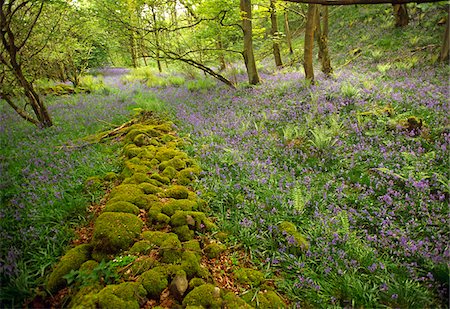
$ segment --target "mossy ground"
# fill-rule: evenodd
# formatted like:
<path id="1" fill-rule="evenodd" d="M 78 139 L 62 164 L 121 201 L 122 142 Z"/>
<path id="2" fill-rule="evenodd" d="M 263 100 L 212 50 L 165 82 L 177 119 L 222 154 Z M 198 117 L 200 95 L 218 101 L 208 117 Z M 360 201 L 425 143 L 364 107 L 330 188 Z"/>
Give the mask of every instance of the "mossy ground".
<path id="1" fill-rule="evenodd" d="M 172 132 L 172 124 L 168 122 L 159 122 L 153 119 L 147 123 L 136 124 L 128 128 L 123 149 L 124 161 L 123 170 L 120 175 L 114 174 L 114 179 L 121 179 L 122 183 L 113 188 L 106 198 L 105 207 L 94 223 L 93 237 L 89 242 L 69 250 L 57 265 L 48 280 L 47 289 L 53 293 L 68 285 L 65 276 L 73 270 L 90 274 L 89 281 L 69 285 L 70 307 L 103 308 L 123 308 L 158 307 L 216 308 L 227 307 L 252 308 L 255 304 L 254 299 L 239 298 L 237 291 L 244 291 L 248 287 L 260 287 L 266 280 L 261 272 L 248 268 L 231 267 L 220 265 L 222 277 L 228 278 L 234 288 L 217 282 L 213 275 L 219 273 L 210 267 L 222 259 L 226 260 L 227 248 L 222 242 L 227 238 L 207 236 L 212 232 L 221 235 L 213 221 L 203 211 L 206 203 L 199 199 L 190 187 L 200 174 L 200 167 L 179 148 L 184 142 Z M 118 277 L 115 284 L 106 285 L 100 273 L 97 282 L 92 283 L 92 278 L 100 265 L 108 265 L 102 272 L 113 271 Z M 281 299 L 267 293 L 259 295 L 266 308 L 273 308 L 269 305 L 274 299 L 277 308 L 286 306 Z M 95 185 L 101 185 L 100 177 Z M 289 229 L 288 233 L 297 235 Z"/>

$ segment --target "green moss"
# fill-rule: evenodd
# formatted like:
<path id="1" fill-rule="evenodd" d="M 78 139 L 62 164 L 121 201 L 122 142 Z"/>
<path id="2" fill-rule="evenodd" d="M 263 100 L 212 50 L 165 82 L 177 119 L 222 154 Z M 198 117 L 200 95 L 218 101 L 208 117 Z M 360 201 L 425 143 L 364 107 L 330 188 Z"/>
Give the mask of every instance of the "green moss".
<path id="1" fill-rule="evenodd" d="M 214 237 L 216 239 L 219 241 L 224 242 L 227 240 L 229 235 L 227 233 L 223 232 L 219 232 L 215 234 Z"/>
<path id="2" fill-rule="evenodd" d="M 220 254 L 226 250 L 226 246 L 222 245 L 223 244 L 212 243 L 208 245 L 207 245 L 204 250 L 208 258 L 217 258 Z"/>
<path id="3" fill-rule="evenodd" d="M 140 153 L 138 155 L 139 158 L 149 162 L 149 164 L 151 164 L 151 160 L 153 160 L 155 156 L 156 152 L 156 147 L 152 145 L 148 145 L 148 146 L 139 148 L 141 149 Z M 150 167 L 152 166 L 154 165 L 150 165 Z"/>
<path id="4" fill-rule="evenodd" d="M 268 291 L 264 293 L 263 292 L 259 292 L 255 297 L 254 293 L 247 293 L 243 295 L 242 294 L 242 299 L 252 306 L 264 309 L 273 309 L 286 308 L 286 305 L 282 300 L 275 292 L 272 291 Z"/>
<path id="5" fill-rule="evenodd" d="M 139 302 L 146 294 L 146 291 L 141 284 L 134 282 L 126 282 L 118 285 L 109 285 L 103 289 L 98 293 L 98 303 L 100 308 L 113 308 L 111 309 L 135 308 L 140 309 Z"/>
<path id="6" fill-rule="evenodd" d="M 162 176 L 156 173 L 155 173 L 150 176 L 151 179 L 154 179 L 161 183 L 166 185 L 170 184 L 170 179 L 167 177 Z"/>
<path id="7" fill-rule="evenodd" d="M 165 134 L 160 138 L 163 143 L 167 143 L 176 139 L 175 137 L 169 134 Z"/>
<path id="8" fill-rule="evenodd" d="M 78 270 L 83 263 L 90 259 L 90 255 L 92 248 L 89 244 L 85 244 L 76 247 L 68 251 L 62 258 L 50 275 L 46 285 L 48 290 L 52 293 L 56 292 L 61 288 L 65 286 L 67 282 L 63 277 L 73 270 Z"/>
<path id="9" fill-rule="evenodd" d="M 154 194 L 158 193 L 162 191 L 159 187 L 154 185 L 150 183 L 145 182 L 140 184 L 139 183 L 139 188 L 143 190 L 145 194 Z"/>
<path id="10" fill-rule="evenodd" d="M 187 211 L 176 211 L 174 215 L 171 218 L 170 223 L 172 227 L 176 227 L 184 225 L 189 225 L 194 227 L 199 230 L 205 229 L 210 231 L 216 227 L 206 216 L 203 212 Z"/>
<path id="11" fill-rule="evenodd" d="M 175 185 L 166 189 L 165 194 L 165 196 L 169 198 L 180 199 L 187 199 L 189 196 L 189 191 L 186 187 L 177 185 Z"/>
<path id="12" fill-rule="evenodd" d="M 79 271 L 82 272 L 88 273 L 92 272 L 93 269 L 98 266 L 99 263 L 97 261 L 93 260 L 89 260 L 85 262 L 80 266 Z"/>
<path id="13" fill-rule="evenodd" d="M 185 161 L 179 156 L 178 156 L 166 161 L 163 161 L 159 166 L 159 170 L 161 171 L 170 166 L 171 167 L 178 171 L 185 169 L 187 166 Z"/>
<path id="14" fill-rule="evenodd" d="M 189 211 L 196 210 L 197 208 L 197 203 L 194 201 L 186 199 L 179 199 L 177 200 L 171 200 L 165 204 L 163 206 L 161 211 L 165 214 L 169 216 L 173 216 L 177 210 Z"/>
<path id="15" fill-rule="evenodd" d="M 249 309 L 253 308 L 253 307 L 249 305 L 242 299 L 232 292 L 228 292 L 224 294 L 223 299 L 223 304 L 225 308 L 236 308 Z"/>
<path id="16" fill-rule="evenodd" d="M 108 203 L 105 207 L 104 212 L 119 212 L 128 213 L 136 215 L 138 215 L 140 211 L 138 207 L 133 204 L 129 203 L 130 202 L 118 201 L 120 202 L 116 202 Z"/>
<path id="17" fill-rule="evenodd" d="M 143 194 L 143 191 L 137 185 L 133 184 L 124 184 L 117 186 L 111 190 L 110 194 L 110 198 L 114 198 L 115 196 L 122 195 L 126 195 L 135 196 Z"/>
<path id="18" fill-rule="evenodd" d="M 184 249 L 188 251 L 192 251 L 198 253 L 202 252 L 201 251 L 201 249 L 199 241 L 195 240 L 192 240 L 182 243 L 183 250 Z"/>
<path id="19" fill-rule="evenodd" d="M 131 275 L 134 276 L 140 275 L 146 271 L 150 270 L 151 269 L 157 265 L 157 261 L 154 257 L 148 256 L 149 257 L 144 256 L 144 257 L 139 258 L 136 260 L 134 262 L 130 267 Z"/>
<path id="20" fill-rule="evenodd" d="M 173 123 L 171 122 L 167 122 L 160 124 L 154 127 L 154 129 L 162 132 L 167 133 L 171 132 L 173 129 Z"/>
<path id="21" fill-rule="evenodd" d="M 167 161 L 177 156 L 183 155 L 183 153 L 175 148 L 161 147 L 162 148 L 158 150 L 155 156 L 155 158 L 159 160 L 159 162 Z"/>
<path id="22" fill-rule="evenodd" d="M 147 231 L 142 234 L 142 238 L 160 249 L 161 261 L 167 263 L 177 263 L 180 259 L 182 254 L 180 249 L 182 248 L 181 243 L 176 234 L 172 233 L 166 233 L 158 231 Z"/>
<path id="23" fill-rule="evenodd" d="M 100 190 L 104 187 L 104 184 L 103 179 L 97 176 L 92 176 L 94 177 L 90 177 L 86 180 L 84 185 L 87 192 L 94 192 Z"/>
<path id="24" fill-rule="evenodd" d="M 197 179 L 200 174 L 201 170 L 200 168 L 196 167 L 194 168 L 186 168 L 178 172 L 177 176 L 176 176 L 178 184 L 183 185 L 187 185 L 191 183 Z"/>
<path id="25" fill-rule="evenodd" d="M 249 268 L 240 268 L 234 271 L 234 276 L 237 281 L 243 284 L 247 284 L 253 286 L 251 287 L 256 287 L 260 285 L 265 281 L 263 273 L 257 270 Z"/>
<path id="26" fill-rule="evenodd" d="M 95 247 L 95 251 L 99 251 L 109 253 L 113 253 L 128 249 L 139 235 L 143 226 L 143 222 L 137 216 L 126 213 L 115 213 L 107 212 L 100 215 L 97 219 L 95 223 L 92 243 Z"/>
<path id="27" fill-rule="evenodd" d="M 136 136 L 133 141 L 135 145 L 136 144 L 139 147 L 150 145 L 151 145 L 152 138 L 146 134 L 142 133 Z"/>
<path id="28" fill-rule="evenodd" d="M 286 221 L 282 221 L 278 226 L 280 230 L 281 231 L 287 234 L 288 236 L 293 238 L 295 242 L 295 247 L 302 250 L 307 251 L 309 248 L 309 243 L 306 239 L 302 234 L 298 232 L 296 227 L 293 223 Z"/>
<path id="29" fill-rule="evenodd" d="M 191 278 L 197 275 L 201 272 L 201 267 L 200 263 L 201 259 L 200 255 L 192 251 L 186 251 L 182 253 L 181 262 L 181 267 L 186 273 L 189 278 Z"/>
<path id="30" fill-rule="evenodd" d="M 166 224 L 170 222 L 170 217 L 169 217 L 166 215 L 161 213 L 161 208 L 163 207 L 162 203 L 153 203 L 152 206 L 148 212 L 148 217 L 151 222 L 155 224 L 157 223 Z"/>
<path id="31" fill-rule="evenodd" d="M 70 308 L 83 309 L 97 309 L 98 307 L 98 292 L 101 290 L 102 286 L 85 286 L 87 287 L 82 287 L 78 292 L 72 299 L 68 307 Z"/>
<path id="32" fill-rule="evenodd" d="M 138 156 L 145 150 L 133 144 L 127 144 L 123 149 L 123 153 L 126 157 L 130 159 Z"/>
<path id="33" fill-rule="evenodd" d="M 147 292 L 147 294 L 150 298 L 159 299 L 160 293 L 169 285 L 167 270 L 164 266 L 159 266 L 154 268 L 153 268 L 148 271 L 144 272 L 140 277 L 138 282 L 141 283 Z"/>
<path id="34" fill-rule="evenodd" d="M 186 296 L 183 301 L 183 306 L 202 306 L 206 308 L 210 308 L 212 309 L 217 308 L 221 308 L 223 300 L 220 297 L 220 289 L 211 284 L 205 284 L 195 288 L 189 293 Z"/>
<path id="35" fill-rule="evenodd" d="M 128 252 L 131 254 L 147 254 L 155 247 L 151 242 L 144 240 L 136 242 L 135 242 Z"/>
<path id="36" fill-rule="evenodd" d="M 168 166 L 162 171 L 161 175 L 170 179 L 174 179 L 177 174 L 177 170 L 174 168 L 170 166 Z"/>
<path id="37" fill-rule="evenodd" d="M 268 301 L 270 305 L 271 306 L 267 308 L 272 308 L 277 309 L 282 308 L 286 308 L 286 304 L 284 302 L 280 297 L 275 291 L 268 291 L 265 293 L 265 297 Z"/>
<path id="38" fill-rule="evenodd" d="M 128 202 L 133 204 L 143 209 L 150 209 L 152 202 L 155 202 L 155 200 L 160 200 L 156 197 L 152 198 L 152 195 L 145 195 L 142 188 L 135 184 L 123 184 L 116 187 L 111 191 L 110 196 L 110 203 L 122 201 Z"/>
<path id="39" fill-rule="evenodd" d="M 134 173 L 131 177 L 126 178 L 122 183 L 123 184 L 136 184 L 147 183 L 152 179 L 147 175 L 148 174 L 136 172 L 138 173 Z"/>
<path id="40" fill-rule="evenodd" d="M 181 226 L 180 226 L 173 228 L 173 232 L 177 234 L 181 242 L 182 241 L 187 241 L 191 240 L 195 237 L 195 233 L 194 231 L 189 229 L 189 226 L 185 225 Z M 169 219 L 170 221 L 170 218 Z"/>
<path id="41" fill-rule="evenodd" d="M 142 173 L 146 174 L 146 173 L 150 172 L 151 169 L 146 165 L 144 164 L 138 164 L 131 162 L 129 161 L 131 160 L 128 160 L 124 162 L 124 166 L 121 175 L 122 173 L 123 177 L 131 177 L 133 174 L 138 173 Z"/>
<path id="42" fill-rule="evenodd" d="M 197 277 L 193 278 L 189 281 L 189 289 L 194 289 L 194 288 L 205 284 L 205 281 L 203 279 L 199 278 L 195 278 Z"/>

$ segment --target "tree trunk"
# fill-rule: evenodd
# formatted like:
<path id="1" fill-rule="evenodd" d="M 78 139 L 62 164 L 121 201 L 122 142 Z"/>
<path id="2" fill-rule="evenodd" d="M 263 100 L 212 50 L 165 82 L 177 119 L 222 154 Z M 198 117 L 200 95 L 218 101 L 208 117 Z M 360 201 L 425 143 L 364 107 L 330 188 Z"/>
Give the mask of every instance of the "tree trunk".
<path id="1" fill-rule="evenodd" d="M 249 83 L 252 85 L 260 84 L 260 81 L 256 66 L 253 49 L 252 32 L 252 11 L 251 0 L 240 0 L 240 7 L 242 15 L 243 32 L 244 40 L 244 48 L 243 55 L 247 71 Z"/>
<path id="2" fill-rule="evenodd" d="M 273 43 L 273 51 L 276 68 L 277 67 L 279 68 L 283 66 L 281 57 L 280 52 L 278 33 L 278 24 L 276 8 L 275 3 L 276 0 L 270 0 L 270 8 L 271 28 L 271 32 Z"/>
<path id="3" fill-rule="evenodd" d="M 403 27 L 408 25 L 409 19 L 407 8 L 406 4 L 393 4 L 393 8 L 395 17 L 395 27 Z"/>
<path id="4" fill-rule="evenodd" d="M 443 61 L 449 61 L 449 37 L 450 35 L 449 30 L 450 16 L 450 12 L 448 12 L 447 20 L 446 22 L 446 26 L 443 43 L 440 55 L 440 60 Z"/>
<path id="5" fill-rule="evenodd" d="M 284 13 L 284 24 L 286 36 L 287 42 L 289 48 L 289 52 L 292 56 L 293 52 L 292 41 L 291 34 L 289 26 L 289 20 L 288 13 L 286 10 Z"/>
<path id="6" fill-rule="evenodd" d="M 222 38 L 220 34 L 220 32 L 217 41 L 217 46 L 219 50 L 219 58 L 220 66 L 219 70 L 220 72 L 226 69 L 226 63 L 223 51 L 223 43 Z"/>
<path id="7" fill-rule="evenodd" d="M 320 32 L 318 43 L 319 47 L 319 52 L 321 64 L 321 68 L 322 72 L 328 76 L 332 74 L 333 70 L 331 64 L 328 47 L 328 6 L 320 6 L 322 21 L 322 26 Z M 319 26 L 318 31 L 320 28 L 320 19 L 318 14 L 319 21 L 318 26 Z"/>
<path id="8" fill-rule="evenodd" d="M 160 43 L 159 32 L 157 29 L 157 19 L 155 9 L 153 5 L 152 8 L 151 6 L 152 12 L 153 26 L 155 30 L 154 32 L 155 40 L 155 44 L 156 48 L 155 53 L 158 70 L 161 74 L 162 70 L 162 69 L 160 57 Z"/>
<path id="9" fill-rule="evenodd" d="M 306 25 L 305 33 L 304 52 L 304 64 L 305 78 L 313 84 L 314 82 L 313 56 L 314 36 L 315 21 L 316 13 L 316 4 L 308 4 L 307 18 Z"/>

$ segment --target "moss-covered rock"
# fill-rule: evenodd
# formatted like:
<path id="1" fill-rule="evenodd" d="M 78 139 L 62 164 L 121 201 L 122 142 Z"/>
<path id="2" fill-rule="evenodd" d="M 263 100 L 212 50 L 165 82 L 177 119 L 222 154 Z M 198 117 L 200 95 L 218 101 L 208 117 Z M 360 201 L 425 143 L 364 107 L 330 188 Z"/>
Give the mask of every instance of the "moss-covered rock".
<path id="1" fill-rule="evenodd" d="M 175 200 L 171 200 L 165 204 L 163 206 L 161 210 L 163 213 L 169 216 L 173 216 L 175 213 L 175 211 L 179 210 L 188 211 L 197 210 L 197 203 L 194 201 L 186 199 L 181 199 Z"/>
<path id="2" fill-rule="evenodd" d="M 184 156 L 177 156 L 169 160 L 161 162 L 161 163 L 159 166 L 159 170 L 161 171 L 168 167 L 172 167 L 176 170 L 179 171 L 184 169 L 188 166 L 187 165 L 184 159 Z"/>
<path id="3" fill-rule="evenodd" d="M 194 288 L 205 284 L 206 283 L 203 279 L 195 277 L 193 278 L 189 281 L 189 289 L 194 289 Z"/>
<path id="4" fill-rule="evenodd" d="M 253 287 L 257 287 L 259 286 L 265 281 L 264 274 L 257 270 L 249 268 L 240 268 L 234 271 L 234 276 L 236 280 L 237 281 L 243 284 L 247 284 L 252 286 Z"/>
<path id="5" fill-rule="evenodd" d="M 186 251 L 182 253 L 181 263 L 181 267 L 186 273 L 189 278 L 191 278 L 197 275 L 201 274 L 202 270 L 201 263 L 200 265 L 201 258 L 199 254 L 193 251 Z"/>
<path id="6" fill-rule="evenodd" d="M 155 200 L 160 200 L 156 197 L 152 198 L 150 195 L 146 195 L 143 190 L 139 185 L 133 184 L 123 184 L 116 187 L 111 191 L 110 195 L 110 199 L 109 203 L 117 202 L 122 201 L 131 203 L 143 209 L 150 209 L 151 205 Z"/>
<path id="7" fill-rule="evenodd" d="M 146 134 L 142 133 L 137 135 L 136 136 L 133 141 L 135 145 L 136 144 L 139 147 L 150 145 L 151 145 L 152 139 L 151 137 Z"/>
<path id="8" fill-rule="evenodd" d="M 170 198 L 179 199 L 188 199 L 190 191 L 184 186 L 176 185 L 175 185 L 166 189 L 164 193 L 166 197 Z"/>
<path id="9" fill-rule="evenodd" d="M 187 211 L 176 211 L 174 215 L 171 217 L 170 224 L 172 227 L 176 227 L 186 225 L 192 226 L 199 230 L 204 230 L 202 229 L 211 230 L 217 227 L 206 217 L 206 216 L 203 212 Z"/>
<path id="10" fill-rule="evenodd" d="M 232 292 L 225 292 L 223 296 L 223 306 L 226 308 L 232 308 L 249 309 L 254 308 L 248 304 L 242 299 L 238 296 Z"/>
<path id="11" fill-rule="evenodd" d="M 129 248 L 140 235 L 143 224 L 142 220 L 134 215 L 126 213 L 117 213 L 107 212 L 100 215 L 97 219 L 95 223 L 92 243 L 96 251 L 111 253 L 115 253 Z"/>
<path id="12" fill-rule="evenodd" d="M 97 309 L 98 307 L 98 293 L 103 287 L 99 285 L 97 286 L 88 286 L 82 287 L 74 297 L 72 297 L 71 301 L 68 307 L 70 308 L 79 309 Z"/>
<path id="13" fill-rule="evenodd" d="M 157 261 L 154 257 L 150 256 L 143 256 L 134 261 L 135 262 L 131 265 L 130 270 L 132 276 L 137 276 L 151 269 L 157 265 L 159 265 Z"/>
<path id="14" fill-rule="evenodd" d="M 118 179 L 118 175 L 116 173 L 112 172 L 110 172 L 106 173 L 103 177 L 103 180 L 106 181 L 110 182 L 114 181 Z"/>
<path id="15" fill-rule="evenodd" d="M 131 248 L 129 249 L 129 253 L 132 254 L 136 254 L 140 255 L 147 254 L 155 247 L 155 245 L 149 241 L 145 240 L 143 240 L 141 241 L 135 242 Z"/>
<path id="16" fill-rule="evenodd" d="M 141 283 L 147 292 L 148 297 L 155 299 L 159 299 L 160 293 L 168 286 L 169 282 L 168 277 L 167 268 L 163 266 L 158 266 L 147 271 L 143 273 L 140 277 L 138 282 Z"/>
<path id="17" fill-rule="evenodd" d="M 123 149 L 123 155 L 130 159 L 138 156 L 145 150 L 133 144 L 127 144 Z"/>
<path id="18" fill-rule="evenodd" d="M 136 215 L 138 215 L 140 211 L 138 207 L 131 203 L 122 201 L 118 201 L 118 202 L 107 203 L 105 207 L 104 212 L 119 212 L 128 213 Z"/>
<path id="19" fill-rule="evenodd" d="M 197 167 L 191 167 L 180 170 L 176 176 L 177 180 L 177 183 L 181 185 L 187 185 L 195 181 L 199 176 L 201 172 L 201 169 Z"/>
<path id="20" fill-rule="evenodd" d="M 110 194 L 110 198 L 113 198 L 117 196 L 127 195 L 128 196 L 136 196 L 141 195 L 144 193 L 140 187 L 139 189 L 139 186 L 135 184 L 122 184 L 118 186 L 117 186 L 111 190 Z"/>
<path id="21" fill-rule="evenodd" d="M 98 303 L 100 308 L 104 308 L 119 309 L 127 308 L 134 309 L 132 308 L 140 309 L 140 301 L 146 296 L 146 291 L 142 285 L 136 282 L 125 282 L 118 285 L 108 285 L 98 293 Z"/>
<path id="22" fill-rule="evenodd" d="M 180 241 L 187 241 L 191 240 L 195 237 L 195 233 L 194 230 L 189 229 L 189 226 L 185 225 L 181 226 L 175 227 L 172 229 L 175 234 L 177 234 Z"/>
<path id="23" fill-rule="evenodd" d="M 168 133 L 172 131 L 173 129 L 173 123 L 171 122 L 165 122 L 161 124 L 155 126 L 154 129 L 160 131 L 164 133 Z"/>
<path id="24" fill-rule="evenodd" d="M 217 258 L 220 254 L 226 250 L 226 246 L 222 244 L 214 243 L 210 243 L 210 244 L 206 246 L 204 250 L 208 258 Z"/>
<path id="25" fill-rule="evenodd" d="M 143 190 L 145 194 L 156 194 L 162 191 L 162 189 L 155 185 L 150 183 L 145 182 L 140 184 L 139 183 L 139 188 Z"/>
<path id="26" fill-rule="evenodd" d="M 180 151 L 175 148 L 161 147 L 157 152 L 154 157 L 160 161 L 158 162 L 162 162 L 170 160 L 178 156 L 183 157 L 187 157 L 187 155 Z"/>
<path id="27" fill-rule="evenodd" d="M 309 243 L 303 235 L 299 232 L 298 232 L 296 227 L 293 223 L 286 221 L 282 221 L 278 226 L 280 231 L 284 233 L 289 240 L 288 243 L 292 244 L 293 242 L 293 248 L 294 248 L 300 249 L 306 251 L 309 249 Z M 293 253 L 297 253 L 295 249 Z"/>
<path id="28" fill-rule="evenodd" d="M 131 177 L 126 178 L 122 183 L 123 184 L 136 184 L 147 183 L 152 179 L 147 175 L 148 174 L 136 172 L 138 173 L 134 173 Z"/>
<path id="29" fill-rule="evenodd" d="M 52 293 L 57 291 L 66 285 L 67 281 L 63 277 L 73 270 L 78 270 L 82 264 L 90 259 L 90 255 L 92 250 L 92 246 L 87 244 L 83 244 L 74 248 L 70 250 L 65 254 L 52 272 L 47 282 L 46 288 Z"/>
<path id="30" fill-rule="evenodd" d="M 95 192 L 100 190 L 104 187 L 104 183 L 103 179 L 97 176 L 92 176 L 94 177 L 90 177 L 85 181 L 84 186 L 86 191 L 89 192 Z"/>
<path id="31" fill-rule="evenodd" d="M 121 174 L 125 177 L 131 177 L 133 174 L 138 173 L 143 173 L 145 174 L 150 172 L 151 168 L 141 162 L 140 164 L 134 162 L 130 160 L 128 160 L 124 162 L 124 166 Z"/>
<path id="32" fill-rule="evenodd" d="M 265 293 L 263 292 L 259 292 L 255 298 L 254 293 L 247 293 L 243 295 L 242 294 L 242 299 L 252 306 L 255 307 L 265 309 L 275 309 L 286 308 L 286 305 L 282 300 L 275 292 L 271 291 L 266 291 Z"/>
<path id="33" fill-rule="evenodd" d="M 167 166 L 161 173 L 162 176 L 165 177 L 169 178 L 171 180 L 176 177 L 177 173 L 177 170 L 174 168 L 170 166 Z"/>
<path id="34" fill-rule="evenodd" d="M 159 174 L 155 173 L 151 175 L 150 178 L 156 180 L 161 183 L 166 185 L 170 184 L 170 179 L 168 177 L 162 176 Z"/>
<path id="35" fill-rule="evenodd" d="M 156 147 L 152 145 L 148 145 L 148 146 L 139 148 L 142 149 L 138 155 L 139 158 L 149 162 L 150 163 L 155 157 L 157 147 L 156 149 Z M 145 164 L 148 166 L 152 167 L 155 165 L 151 165 Z"/>
<path id="36" fill-rule="evenodd" d="M 79 271 L 82 272 L 86 273 L 90 273 L 100 264 L 97 261 L 93 260 L 89 260 L 85 262 L 80 266 Z"/>
<path id="37" fill-rule="evenodd" d="M 197 253 L 201 253 L 201 249 L 200 244 L 198 240 L 190 240 L 183 243 L 182 244 L 183 249 L 187 251 L 192 251 Z"/>
<path id="38" fill-rule="evenodd" d="M 183 306 L 202 306 L 205 308 L 217 309 L 221 308 L 223 302 L 220 296 L 220 289 L 211 284 L 205 284 L 195 288 L 190 292 L 186 296 L 183 301 Z"/>

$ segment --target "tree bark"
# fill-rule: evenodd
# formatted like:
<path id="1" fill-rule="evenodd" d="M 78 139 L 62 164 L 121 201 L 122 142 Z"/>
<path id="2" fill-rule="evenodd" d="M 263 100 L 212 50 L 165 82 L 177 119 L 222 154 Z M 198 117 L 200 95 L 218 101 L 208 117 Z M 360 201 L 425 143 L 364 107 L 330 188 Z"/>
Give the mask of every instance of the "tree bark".
<path id="1" fill-rule="evenodd" d="M 157 21 L 156 12 L 154 6 L 151 7 L 152 11 L 152 17 L 154 25 L 153 25 L 156 31 L 154 32 L 155 40 L 155 44 L 156 48 L 155 53 L 158 70 L 161 74 L 162 70 L 162 69 L 160 57 L 160 42 L 159 33 L 157 25 Z"/>
<path id="2" fill-rule="evenodd" d="M 273 51 L 276 68 L 277 67 L 279 68 L 283 66 L 280 51 L 278 33 L 278 22 L 276 9 L 275 2 L 277 0 L 270 0 L 270 8 L 271 28 L 271 32 L 273 43 Z"/>
<path id="3" fill-rule="evenodd" d="M 450 16 L 450 12 L 448 12 L 448 14 L 446 24 L 445 28 L 446 27 L 444 36 L 443 43 L 440 54 L 440 60 L 443 61 L 449 61 L 449 37 L 450 35 L 449 30 Z"/>
<path id="4" fill-rule="evenodd" d="M 240 0 L 240 7 L 242 16 L 242 20 L 244 41 L 244 48 L 243 55 L 247 71 L 248 79 L 250 84 L 253 85 L 259 84 L 260 82 L 259 76 L 257 71 L 256 64 L 254 56 L 252 36 L 252 11 L 251 0 Z"/>
<path id="5" fill-rule="evenodd" d="M 394 4 L 393 7 L 395 19 L 395 27 L 404 27 L 408 25 L 409 19 L 407 8 L 406 4 Z"/>
<path id="6" fill-rule="evenodd" d="M 304 64 L 305 78 L 313 84 L 314 82 L 313 56 L 314 36 L 315 21 L 316 15 L 316 4 L 308 4 L 307 19 L 305 32 L 304 53 Z"/>
<path id="7" fill-rule="evenodd" d="M 332 74 L 333 70 L 331 66 L 331 62 L 329 53 L 328 44 L 328 34 L 329 30 L 328 25 L 328 6 L 320 6 L 318 10 L 321 10 L 321 14 L 318 14 L 317 17 L 318 19 L 319 17 L 318 30 L 320 29 L 318 38 L 319 52 L 321 64 L 321 68 L 322 72 L 328 76 Z M 321 15 L 322 19 L 322 26 L 320 23 L 320 15 Z"/>
<path id="8" fill-rule="evenodd" d="M 285 10 L 284 15 L 284 23 L 286 38 L 289 49 L 289 53 L 292 55 L 293 54 L 292 39 L 289 24 L 289 18 L 287 10 Z"/>

